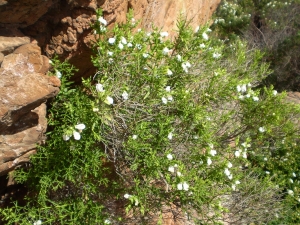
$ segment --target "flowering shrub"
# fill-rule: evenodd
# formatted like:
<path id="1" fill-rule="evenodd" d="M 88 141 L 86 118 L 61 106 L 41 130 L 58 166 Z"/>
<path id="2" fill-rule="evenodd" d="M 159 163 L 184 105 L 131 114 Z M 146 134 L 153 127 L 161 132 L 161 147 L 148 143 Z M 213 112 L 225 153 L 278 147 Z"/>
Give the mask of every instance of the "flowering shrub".
<path id="1" fill-rule="evenodd" d="M 130 221 L 136 224 L 149 224 L 151 219 L 161 225 L 164 212 L 173 210 L 174 205 L 182 210 L 181 220 L 209 224 L 221 224 L 225 222 L 246 223 L 255 222 L 264 223 L 283 219 L 288 210 L 279 199 L 285 194 L 290 202 L 299 195 L 296 189 L 287 190 L 276 181 L 283 181 L 280 170 L 273 170 L 266 162 L 294 156 L 295 151 L 292 147 L 298 134 L 293 119 L 299 112 L 299 107 L 284 102 L 285 94 L 276 92 L 273 88 L 260 88 L 261 81 L 269 74 L 268 66 L 261 61 L 262 53 L 253 49 L 248 49 L 246 44 L 238 39 L 229 46 L 213 37 L 213 32 L 206 26 L 197 28 L 195 33 L 183 20 L 178 22 L 178 36 L 172 40 L 168 39 L 168 33 L 155 28 L 150 31 L 139 30 L 132 33 L 137 24 L 129 15 L 127 23 L 115 26 L 110 32 L 106 28 L 107 22 L 98 11 L 98 20 L 94 27 L 97 40 L 94 47 L 95 53 L 92 61 L 97 68 L 97 73 L 78 87 L 72 87 L 68 79 L 73 69 L 54 59 L 54 74 L 61 76 L 62 88 L 49 111 L 49 123 L 52 128 L 48 135 L 48 141 L 31 160 L 32 166 L 27 170 L 21 170 L 16 175 L 16 179 L 31 186 L 26 206 L 17 205 L 0 211 L 9 224 L 37 224 L 37 220 L 44 224 L 124 224 Z M 254 196 L 260 201 L 248 201 Z M 242 202 L 250 203 L 245 207 Z"/>

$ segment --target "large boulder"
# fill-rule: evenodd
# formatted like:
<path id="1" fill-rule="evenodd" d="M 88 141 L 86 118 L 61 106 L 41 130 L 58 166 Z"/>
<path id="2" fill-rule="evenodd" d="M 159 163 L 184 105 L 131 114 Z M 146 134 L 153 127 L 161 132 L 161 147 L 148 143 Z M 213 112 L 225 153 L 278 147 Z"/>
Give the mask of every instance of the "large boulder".
<path id="1" fill-rule="evenodd" d="M 36 144 L 41 143 L 44 139 L 44 134 L 47 127 L 47 123 L 45 118 L 46 114 L 46 107 L 44 103 L 50 98 L 54 97 L 59 92 L 60 80 L 56 77 L 45 75 L 49 68 L 49 61 L 46 57 L 41 55 L 40 48 L 34 44 L 27 44 L 18 48 L 11 54 L 4 57 L 0 70 L 0 160 L 0 175 L 5 174 L 19 165 L 29 161 L 29 156 L 35 152 Z"/>

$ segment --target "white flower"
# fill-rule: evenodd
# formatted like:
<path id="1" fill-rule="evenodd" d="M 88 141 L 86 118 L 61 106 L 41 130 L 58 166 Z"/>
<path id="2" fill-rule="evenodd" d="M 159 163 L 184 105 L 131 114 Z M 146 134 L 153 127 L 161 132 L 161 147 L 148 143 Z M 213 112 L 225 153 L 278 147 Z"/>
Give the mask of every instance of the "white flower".
<path id="1" fill-rule="evenodd" d="M 245 97 L 242 95 L 241 94 L 238 98 L 241 100 L 244 100 Z"/>
<path id="2" fill-rule="evenodd" d="M 106 32 L 106 27 L 105 27 L 101 25 L 100 26 L 100 31 L 104 32 L 105 30 Z M 96 32 L 95 30 L 94 34 L 98 33 Z"/>
<path id="3" fill-rule="evenodd" d="M 66 134 L 63 135 L 63 140 L 66 141 L 68 141 L 69 140 L 71 136 Z"/>
<path id="4" fill-rule="evenodd" d="M 294 183 L 292 179 L 289 179 L 290 183 Z"/>
<path id="5" fill-rule="evenodd" d="M 231 173 L 228 168 L 225 168 L 224 172 L 226 176 L 229 176 Z"/>
<path id="6" fill-rule="evenodd" d="M 265 173 L 269 175 L 271 173 L 269 171 L 265 171 Z"/>
<path id="7" fill-rule="evenodd" d="M 81 138 L 81 136 L 79 132 L 75 131 L 73 131 L 73 136 L 75 140 L 80 140 Z"/>
<path id="8" fill-rule="evenodd" d="M 243 84 L 241 87 L 241 92 L 246 92 L 247 91 L 247 87 L 246 84 Z"/>
<path id="9" fill-rule="evenodd" d="M 137 135 L 133 135 L 132 138 L 134 140 L 136 140 L 138 136 Z"/>
<path id="10" fill-rule="evenodd" d="M 113 54 L 113 52 L 109 51 L 106 53 L 110 56 L 114 55 Z"/>
<path id="11" fill-rule="evenodd" d="M 106 99 L 105 103 L 109 105 L 112 105 L 114 102 L 113 98 L 109 96 L 107 96 Z"/>
<path id="12" fill-rule="evenodd" d="M 171 140 L 172 140 L 173 136 L 172 132 L 171 131 L 168 135 L 168 139 Z"/>
<path id="13" fill-rule="evenodd" d="M 93 108 L 93 112 L 99 112 L 99 108 Z"/>
<path id="14" fill-rule="evenodd" d="M 247 154 L 244 150 L 243 155 L 242 157 L 246 159 L 247 158 Z"/>
<path id="15" fill-rule="evenodd" d="M 209 39 L 208 35 L 204 32 L 202 35 L 202 36 L 204 40 L 208 40 Z"/>
<path id="16" fill-rule="evenodd" d="M 125 46 L 121 43 L 119 43 L 118 46 L 121 51 L 124 47 Z"/>
<path id="17" fill-rule="evenodd" d="M 276 96 L 277 95 L 277 91 L 275 90 L 273 90 L 273 95 Z"/>
<path id="18" fill-rule="evenodd" d="M 236 185 L 240 184 L 240 181 L 238 180 L 236 181 L 235 182 Z"/>
<path id="19" fill-rule="evenodd" d="M 212 31 L 209 27 L 208 29 L 207 27 L 206 32 L 211 32 Z"/>
<path id="20" fill-rule="evenodd" d="M 168 92 L 172 91 L 171 90 L 171 87 L 170 86 L 166 86 L 165 90 Z"/>
<path id="21" fill-rule="evenodd" d="M 104 92 L 103 85 L 99 83 L 97 83 L 96 86 L 96 90 L 99 92 Z"/>
<path id="22" fill-rule="evenodd" d="M 145 53 L 142 54 L 144 58 L 148 58 L 149 54 Z"/>
<path id="23" fill-rule="evenodd" d="M 61 72 L 57 70 L 56 71 L 56 76 L 60 79 L 62 76 Z"/>
<path id="24" fill-rule="evenodd" d="M 141 32 L 141 28 L 140 27 L 137 31 L 137 32 Z"/>
<path id="25" fill-rule="evenodd" d="M 190 66 L 192 65 L 188 62 L 183 62 L 182 65 L 183 70 L 187 73 L 188 72 L 188 68 L 192 67 Z"/>
<path id="26" fill-rule="evenodd" d="M 172 160 L 173 158 L 172 154 L 168 154 L 167 157 L 169 160 Z"/>
<path id="27" fill-rule="evenodd" d="M 76 127 L 75 128 L 79 130 L 79 131 L 83 131 L 81 130 L 85 129 L 86 125 L 85 127 L 85 124 L 78 124 L 74 126 Z"/>
<path id="28" fill-rule="evenodd" d="M 41 225 L 42 223 L 42 221 L 40 220 L 38 220 L 34 222 L 33 225 Z"/>
<path id="29" fill-rule="evenodd" d="M 254 96 L 253 99 L 255 101 L 259 101 L 259 98 L 256 96 Z"/>
<path id="30" fill-rule="evenodd" d="M 294 195 L 294 192 L 292 190 L 288 190 L 288 194 L 292 196 Z"/>
<path id="31" fill-rule="evenodd" d="M 173 73 L 169 68 L 167 71 L 167 75 L 171 76 Z"/>
<path id="32" fill-rule="evenodd" d="M 111 58 L 109 58 L 108 61 L 109 64 L 112 64 L 114 60 Z"/>
<path id="33" fill-rule="evenodd" d="M 296 175 L 293 171 L 292 176 L 295 177 L 296 177 Z"/>
<path id="34" fill-rule="evenodd" d="M 234 154 L 235 154 L 236 157 L 239 157 L 241 152 L 240 150 L 236 150 Z"/>
<path id="35" fill-rule="evenodd" d="M 49 64 L 53 65 L 53 63 L 49 58 Z"/>
<path id="36" fill-rule="evenodd" d="M 162 98 L 162 102 L 165 104 L 167 104 L 167 100 L 168 102 L 167 98 L 163 97 Z"/>
<path id="37" fill-rule="evenodd" d="M 210 153 L 213 157 L 214 156 L 217 154 L 217 151 L 212 149 L 211 151 L 210 149 Z"/>
<path id="38" fill-rule="evenodd" d="M 236 185 L 234 184 L 231 186 L 233 190 L 234 192 L 236 189 Z"/>
<path id="39" fill-rule="evenodd" d="M 131 24 L 134 25 L 135 25 L 135 19 L 133 17 L 131 20 Z"/>
<path id="40" fill-rule="evenodd" d="M 102 17 L 99 17 L 98 21 L 102 24 L 106 26 L 107 25 L 107 21 L 101 16 Z"/>
<path id="41" fill-rule="evenodd" d="M 122 94 L 123 101 L 124 100 L 128 100 L 128 94 L 125 90 Z"/>
<path id="42" fill-rule="evenodd" d="M 108 219 L 107 218 L 104 222 L 104 224 L 111 224 L 111 221 Z"/>
<path id="43" fill-rule="evenodd" d="M 201 43 L 200 46 L 200 48 L 205 48 L 206 47 L 204 43 Z"/>
<path id="44" fill-rule="evenodd" d="M 261 133 L 265 132 L 265 128 L 263 127 L 259 127 L 258 131 L 259 129 L 259 133 L 260 131 Z"/>
<path id="45" fill-rule="evenodd" d="M 197 33 L 198 32 L 200 27 L 198 25 L 195 29 L 195 33 Z"/>
<path id="46" fill-rule="evenodd" d="M 168 32 L 164 31 L 166 32 L 161 32 L 160 35 L 162 37 L 167 37 L 168 36 Z"/>
<path id="47" fill-rule="evenodd" d="M 140 50 L 142 47 L 140 44 L 136 44 L 136 48 Z"/>
<path id="48" fill-rule="evenodd" d="M 165 56 L 166 55 L 168 54 L 170 50 L 166 47 L 165 47 L 162 52 Z"/>
<path id="49" fill-rule="evenodd" d="M 177 54 L 179 55 L 176 55 L 177 60 L 180 62 L 182 61 L 182 59 L 181 55 Z"/>
<path id="50" fill-rule="evenodd" d="M 232 180 L 233 177 L 231 173 L 229 176 L 228 174 L 228 179 Z"/>
<path id="51" fill-rule="evenodd" d="M 232 168 L 232 166 L 233 166 L 231 162 L 228 162 L 227 164 L 228 168 Z"/>
<path id="52" fill-rule="evenodd" d="M 109 38 L 108 40 L 109 44 L 114 44 L 116 40 L 115 38 Z"/>
<path id="53" fill-rule="evenodd" d="M 167 96 L 168 101 L 173 101 L 173 97 L 170 95 Z"/>
<path id="54" fill-rule="evenodd" d="M 177 176 L 180 177 L 182 176 L 182 173 L 178 171 L 177 172 Z"/>
<path id="55" fill-rule="evenodd" d="M 183 182 L 178 184 L 177 185 L 177 189 L 180 190 L 188 191 L 189 189 L 189 184 L 188 186 L 187 182 Z"/>
<path id="56" fill-rule="evenodd" d="M 128 199 L 132 196 L 126 193 L 125 195 L 124 193 L 124 198 Z"/>
<path id="57" fill-rule="evenodd" d="M 249 93 L 245 96 L 248 98 L 250 98 L 251 95 Z"/>
<path id="58" fill-rule="evenodd" d="M 121 38 L 121 44 L 122 42 L 125 46 L 127 43 L 127 42 L 126 38 L 122 37 Z"/>
<path id="59" fill-rule="evenodd" d="M 129 47 L 133 47 L 132 43 L 128 43 L 127 46 Z"/>
<path id="60" fill-rule="evenodd" d="M 169 166 L 168 171 L 172 173 L 176 172 L 175 171 L 175 167 L 173 166 Z"/>
<path id="61" fill-rule="evenodd" d="M 264 161 L 267 161 L 268 160 L 265 156 L 264 159 Z"/>
<path id="62" fill-rule="evenodd" d="M 212 164 L 212 162 L 211 158 L 207 158 L 207 164 L 210 165 Z"/>
<path id="63" fill-rule="evenodd" d="M 241 88 L 240 85 L 237 85 L 237 92 L 241 92 Z"/>
<path id="64" fill-rule="evenodd" d="M 149 37 L 150 35 L 151 37 L 151 34 L 153 33 L 149 32 L 145 35 Z"/>
<path id="65" fill-rule="evenodd" d="M 217 59 L 221 57 L 221 54 L 219 53 L 213 53 L 213 58 Z"/>

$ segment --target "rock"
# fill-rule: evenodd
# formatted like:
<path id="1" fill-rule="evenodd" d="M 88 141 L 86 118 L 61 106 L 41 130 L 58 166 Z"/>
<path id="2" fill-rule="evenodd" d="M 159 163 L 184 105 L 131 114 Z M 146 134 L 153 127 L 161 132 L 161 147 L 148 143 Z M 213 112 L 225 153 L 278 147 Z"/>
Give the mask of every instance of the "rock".
<path id="1" fill-rule="evenodd" d="M 26 33 L 24 34 L 34 37 L 45 50 L 46 53 L 50 58 L 56 54 L 62 59 L 68 59 L 70 63 L 76 66 L 79 70 L 74 77 L 75 80 L 80 82 L 82 77 L 87 77 L 95 74 L 95 69 L 90 60 L 92 53 L 91 47 L 94 36 L 90 26 L 96 19 L 95 9 L 101 7 L 103 11 L 104 17 L 108 22 L 108 29 L 112 28 L 117 23 L 122 23 L 126 21 L 126 16 L 128 9 L 133 8 L 135 20 L 141 20 L 140 28 L 151 29 L 152 24 L 170 33 L 170 38 L 175 35 L 176 22 L 179 18 L 181 13 L 185 16 L 190 25 L 195 28 L 196 26 L 207 23 L 220 2 L 220 0 L 180 0 L 176 1 L 170 0 L 131 0 L 127 1 L 119 0 L 92 0 L 88 1 L 84 0 L 68 0 L 67 4 L 57 3 L 35 24 L 22 30 Z"/>
<path id="2" fill-rule="evenodd" d="M 30 38 L 28 37 L 8 37 L 0 36 L 0 52 L 4 54 L 5 55 L 12 53 L 16 48 L 22 45 L 30 43 Z"/>
<path id="3" fill-rule="evenodd" d="M 24 0 L 20 1 L 14 0 L 0 0 L 0 20 L 2 25 L 11 26 L 26 27 L 36 22 L 40 17 L 46 13 L 55 0 Z"/>
<path id="4" fill-rule="evenodd" d="M 54 97 L 59 92 L 60 80 L 56 77 L 51 77 L 44 74 L 49 68 L 49 64 L 41 54 L 38 46 L 34 44 L 26 44 L 16 49 L 13 54 L 5 56 L 0 69 L 0 159 L 0 175 L 4 174 L 21 164 L 29 161 L 29 156 L 35 153 L 36 144 L 42 142 L 44 133 L 47 127 L 47 123 L 45 118 L 46 114 L 46 107 L 44 103 L 50 98 Z"/>

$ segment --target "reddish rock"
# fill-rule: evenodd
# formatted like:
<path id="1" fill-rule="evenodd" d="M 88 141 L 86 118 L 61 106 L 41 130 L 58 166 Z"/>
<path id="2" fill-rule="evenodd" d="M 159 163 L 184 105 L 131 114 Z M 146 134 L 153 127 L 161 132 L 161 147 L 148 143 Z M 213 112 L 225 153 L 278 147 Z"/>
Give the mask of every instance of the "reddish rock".
<path id="1" fill-rule="evenodd" d="M 32 44 L 28 44 L 22 46 L 15 50 L 13 54 L 5 56 L 0 69 L 0 159 L 0 175 L 4 174 L 21 164 L 29 161 L 29 156 L 35 152 L 36 144 L 42 142 L 44 133 L 46 131 L 47 123 L 45 118 L 46 114 L 46 107 L 44 103 L 50 98 L 54 97 L 59 91 L 60 82 L 58 78 L 49 76 L 45 74 L 49 67 L 48 61 L 45 61 L 45 57 L 40 55 L 40 48 L 36 45 Z"/>

